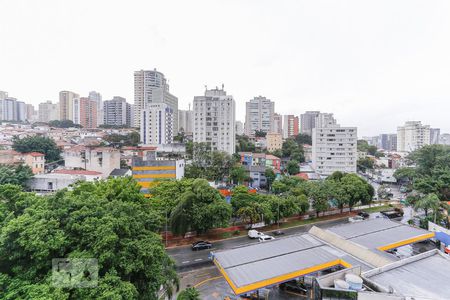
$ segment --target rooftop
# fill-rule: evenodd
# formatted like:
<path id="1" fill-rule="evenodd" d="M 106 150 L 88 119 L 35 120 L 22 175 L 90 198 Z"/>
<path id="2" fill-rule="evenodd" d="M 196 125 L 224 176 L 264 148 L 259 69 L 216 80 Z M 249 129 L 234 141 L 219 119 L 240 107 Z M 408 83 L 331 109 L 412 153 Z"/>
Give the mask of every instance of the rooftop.
<path id="1" fill-rule="evenodd" d="M 84 170 L 56 170 L 52 172 L 58 174 L 79 175 L 102 175 L 102 173 L 100 172 Z"/>

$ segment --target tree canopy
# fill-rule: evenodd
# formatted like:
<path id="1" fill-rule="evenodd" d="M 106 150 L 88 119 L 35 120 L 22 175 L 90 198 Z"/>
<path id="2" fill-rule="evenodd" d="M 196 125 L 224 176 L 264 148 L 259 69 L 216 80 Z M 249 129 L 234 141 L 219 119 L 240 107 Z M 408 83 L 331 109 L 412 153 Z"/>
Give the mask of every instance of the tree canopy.
<path id="1" fill-rule="evenodd" d="M 53 121 L 49 121 L 48 125 L 52 127 L 61 128 L 70 128 L 74 127 L 77 128 L 81 128 L 82 126 L 78 124 L 76 124 L 71 120 L 51 120 Z"/>
<path id="2" fill-rule="evenodd" d="M 124 135 L 120 134 L 111 134 L 107 135 L 103 138 L 106 142 L 119 145 L 122 146 L 137 146 L 140 142 L 140 134 L 135 131 L 131 131 L 133 132 Z"/>
<path id="3" fill-rule="evenodd" d="M 46 162 L 52 162 L 57 161 L 61 159 L 60 155 L 61 151 L 57 146 L 54 140 L 50 138 L 41 136 L 30 136 L 21 139 L 17 137 L 14 137 L 13 142 L 13 146 L 12 146 L 14 150 L 22 153 L 35 152 L 39 152 L 45 155 Z"/>
<path id="4" fill-rule="evenodd" d="M 283 142 L 282 147 L 282 153 L 283 157 L 288 157 L 292 160 L 295 160 L 299 162 L 303 162 L 305 161 L 304 157 L 304 153 L 303 146 L 298 144 L 293 138 L 288 138 Z"/>
<path id="5" fill-rule="evenodd" d="M 6 165 L 0 165 L 0 185 L 7 184 L 20 185 L 24 187 L 26 186 L 27 181 L 33 177 L 32 171 L 30 167 L 26 165 L 14 165 L 10 166 Z"/>
<path id="6" fill-rule="evenodd" d="M 149 200 L 140 193 L 140 188 L 132 178 L 117 178 L 96 182 L 79 182 L 72 191 L 62 190 L 53 195 L 43 197 L 21 191 L 19 187 L 11 185 L 0 186 L 0 211 L 5 217 L 0 218 L 0 296 L 3 299 L 157 299 L 161 285 L 170 292 L 178 283 L 173 261 L 167 255 L 158 232 L 161 226 L 161 217 L 152 207 Z M 52 267 L 50 263 L 53 258 L 97 258 L 99 268 L 98 287 L 91 289 L 63 288 L 51 285 Z"/>

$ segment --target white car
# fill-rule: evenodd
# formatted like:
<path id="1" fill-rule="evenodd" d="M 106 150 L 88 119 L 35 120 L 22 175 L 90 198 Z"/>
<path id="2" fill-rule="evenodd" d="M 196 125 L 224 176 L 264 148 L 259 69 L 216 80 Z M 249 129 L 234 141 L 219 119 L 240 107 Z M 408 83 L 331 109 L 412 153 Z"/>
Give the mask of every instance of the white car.
<path id="1" fill-rule="evenodd" d="M 272 236 L 267 235 L 263 235 L 259 237 L 259 242 L 264 242 L 276 239 Z"/>
<path id="2" fill-rule="evenodd" d="M 348 220 L 350 223 L 354 223 L 364 221 L 364 218 L 361 216 L 356 216 L 352 217 L 349 217 Z"/>
<path id="3" fill-rule="evenodd" d="M 262 233 L 256 230 L 249 230 L 248 233 L 248 237 L 252 239 L 255 239 L 261 237 L 259 236 L 264 236 L 264 233 Z"/>

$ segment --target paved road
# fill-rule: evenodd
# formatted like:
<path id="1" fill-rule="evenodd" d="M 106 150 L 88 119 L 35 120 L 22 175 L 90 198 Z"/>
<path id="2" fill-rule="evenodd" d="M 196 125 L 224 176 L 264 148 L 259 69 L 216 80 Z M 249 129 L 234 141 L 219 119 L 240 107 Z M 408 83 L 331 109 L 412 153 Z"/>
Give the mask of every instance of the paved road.
<path id="1" fill-rule="evenodd" d="M 190 246 L 184 246 L 173 248 L 167 250 L 168 254 L 175 260 L 178 271 L 189 271 L 212 263 L 211 262 L 208 257 L 211 251 L 230 249 L 251 244 L 258 243 L 258 240 L 249 239 L 246 235 L 242 237 L 239 237 L 220 241 L 213 243 L 213 247 L 210 251 L 208 250 L 192 251 Z M 307 232 L 314 225 L 322 228 L 326 228 L 341 224 L 348 223 L 347 218 L 337 220 L 323 221 L 316 224 L 311 224 L 282 230 L 285 234 L 282 236 L 287 236 Z M 271 235 L 270 230 L 267 234 Z"/>

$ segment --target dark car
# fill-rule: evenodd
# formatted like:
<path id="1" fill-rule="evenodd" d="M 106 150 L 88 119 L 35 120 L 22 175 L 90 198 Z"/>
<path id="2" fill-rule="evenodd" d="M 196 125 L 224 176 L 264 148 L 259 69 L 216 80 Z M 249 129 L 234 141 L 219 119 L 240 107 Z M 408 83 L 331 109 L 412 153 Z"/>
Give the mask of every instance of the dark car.
<path id="1" fill-rule="evenodd" d="M 275 230 L 277 231 L 271 232 L 276 236 L 284 235 L 285 233 L 284 232 L 280 230 Z"/>
<path id="2" fill-rule="evenodd" d="M 362 211 L 357 214 L 365 219 L 368 218 L 369 218 L 370 214 L 364 211 Z"/>
<path id="3" fill-rule="evenodd" d="M 212 243 L 205 241 L 198 241 L 192 244 L 192 250 L 194 251 L 206 249 L 211 249 L 212 247 Z"/>
<path id="4" fill-rule="evenodd" d="M 279 285 L 280 290 L 289 291 L 301 294 L 306 294 L 307 292 L 307 290 L 305 286 L 301 283 L 295 280 L 290 281 L 286 282 L 285 282 Z"/>

